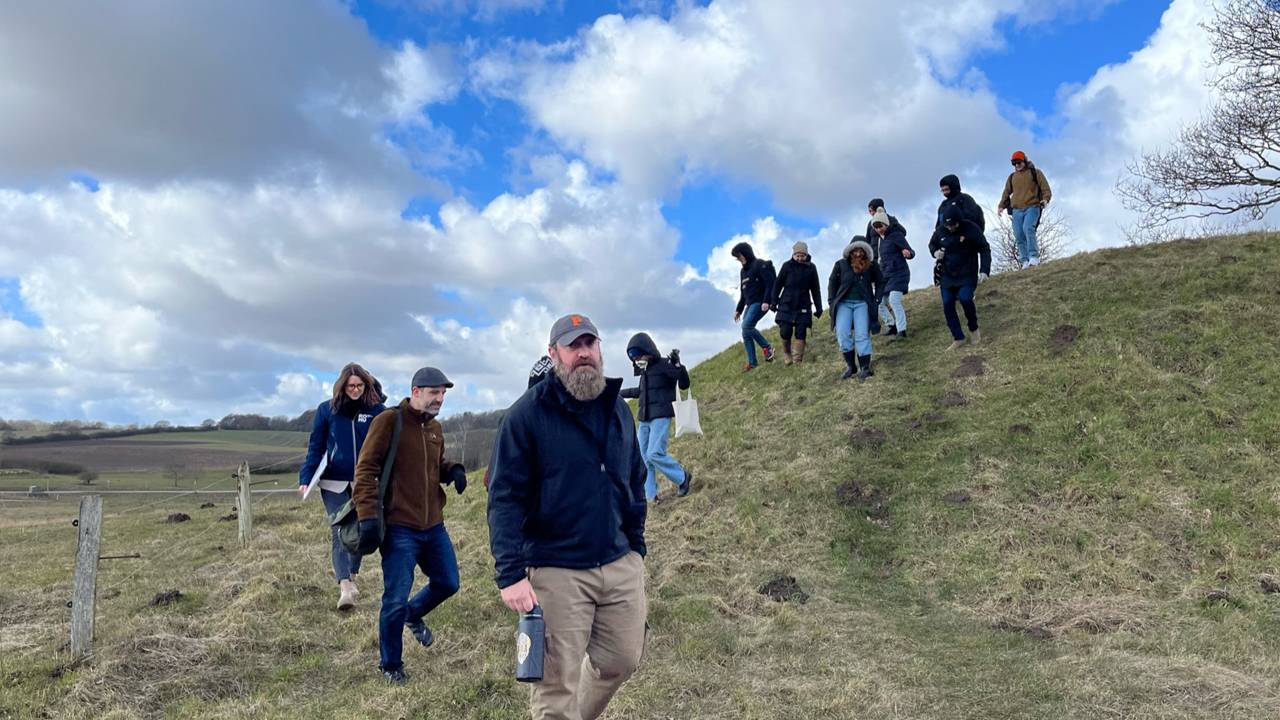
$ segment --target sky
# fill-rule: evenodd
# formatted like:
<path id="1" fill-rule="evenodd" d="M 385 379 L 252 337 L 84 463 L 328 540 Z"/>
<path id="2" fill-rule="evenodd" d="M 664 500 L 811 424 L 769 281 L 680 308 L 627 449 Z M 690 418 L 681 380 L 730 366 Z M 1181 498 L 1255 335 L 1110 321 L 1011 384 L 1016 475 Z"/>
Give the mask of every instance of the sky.
<path id="1" fill-rule="evenodd" d="M 630 377 L 625 341 L 640 330 L 693 363 L 733 344 L 737 266 L 728 249 L 744 239 L 780 266 L 795 241 L 806 240 L 824 275 L 850 237 L 864 230 L 868 198 L 883 197 L 918 249 L 928 241 L 943 175 L 955 172 L 981 205 L 994 209 L 1013 150 L 1022 149 L 1045 171 L 1075 252 L 1123 244 L 1134 219 L 1112 192 L 1129 159 L 1166 144 L 1211 101 L 1205 3 L 1195 0 L 975 0 L 941 5 L 920 0 L 815 2 L 644 0 L 297 0 L 194 3 L 142 0 L 125 4 L 52 2 L 0 4 L 0 352 L 0 418 L 194 423 L 236 412 L 294 416 L 326 399 L 337 372 L 348 361 L 364 364 L 399 398 L 416 367 L 434 364 L 455 380 L 444 413 L 502 408 L 519 396 L 556 316 L 587 313 L 602 330 L 607 374 Z M 922 252 L 912 266 L 914 288 L 927 293 L 929 261 Z"/>

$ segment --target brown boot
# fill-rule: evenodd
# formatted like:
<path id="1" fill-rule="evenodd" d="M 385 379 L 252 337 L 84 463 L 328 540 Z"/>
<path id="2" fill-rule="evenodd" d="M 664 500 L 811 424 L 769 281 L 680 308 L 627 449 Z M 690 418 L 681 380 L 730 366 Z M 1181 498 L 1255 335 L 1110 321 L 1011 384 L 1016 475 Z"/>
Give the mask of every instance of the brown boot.
<path id="1" fill-rule="evenodd" d="M 802 363 L 803 359 L 806 341 L 804 340 L 796 340 L 794 346 L 793 358 L 795 363 L 799 364 Z"/>
<path id="2" fill-rule="evenodd" d="M 791 365 L 793 361 L 792 350 L 792 342 L 788 339 L 782 339 L 784 365 Z"/>

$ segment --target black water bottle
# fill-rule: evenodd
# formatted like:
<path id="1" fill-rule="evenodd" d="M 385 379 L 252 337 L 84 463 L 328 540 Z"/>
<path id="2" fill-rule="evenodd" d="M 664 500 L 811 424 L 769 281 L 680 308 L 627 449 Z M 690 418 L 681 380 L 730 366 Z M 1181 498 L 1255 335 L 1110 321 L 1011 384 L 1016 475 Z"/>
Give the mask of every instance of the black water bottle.
<path id="1" fill-rule="evenodd" d="M 523 614 L 518 624 L 516 636 L 516 679 L 520 682 L 540 682 L 543 678 L 543 668 L 545 644 L 545 623 L 540 605 L 535 604 L 529 612 Z"/>

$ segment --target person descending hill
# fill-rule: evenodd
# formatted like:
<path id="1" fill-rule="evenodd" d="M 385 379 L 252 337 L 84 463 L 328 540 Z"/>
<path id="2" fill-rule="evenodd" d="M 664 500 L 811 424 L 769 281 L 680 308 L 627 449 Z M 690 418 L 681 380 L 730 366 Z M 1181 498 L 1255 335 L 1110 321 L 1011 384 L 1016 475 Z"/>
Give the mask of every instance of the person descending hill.
<path id="1" fill-rule="evenodd" d="M 872 347 L 871 334 L 879 331 L 877 305 L 883 291 L 884 279 L 880 267 L 871 261 L 872 249 L 862 236 L 855 236 L 850 244 L 843 250 L 841 259 L 836 262 L 829 278 L 828 291 L 832 327 L 836 331 L 838 342 L 847 366 L 842 379 L 851 378 L 856 372 L 860 383 L 874 375 L 872 368 Z"/>
<path id="2" fill-rule="evenodd" d="M 989 245 L 980 226 L 963 217 L 959 208 L 948 208 L 943 218 L 943 232 L 930 242 L 929 250 L 942 269 L 939 285 L 944 315 L 954 340 L 947 349 L 954 350 L 963 345 L 965 338 L 955 307 L 957 301 L 963 308 L 968 325 L 971 343 L 979 344 L 981 340 L 975 301 L 976 286 L 987 279 L 990 271 L 991 257 Z"/>
<path id="3" fill-rule="evenodd" d="M 907 316 L 902 300 L 909 288 L 910 280 L 909 260 L 916 255 L 907 242 L 905 229 L 882 210 L 871 219 L 872 232 L 878 238 L 881 255 L 879 264 L 885 279 L 884 300 L 879 307 L 879 314 L 882 324 L 887 326 L 886 334 L 895 338 L 905 338 L 907 333 Z"/>
<path id="4" fill-rule="evenodd" d="M 732 248 L 732 254 L 742 265 L 740 276 L 740 295 L 734 315 L 734 322 L 741 320 L 742 335 L 746 356 L 745 372 L 757 367 L 755 344 L 760 344 L 765 361 L 772 362 L 774 355 L 772 347 L 756 327 L 770 309 L 769 303 L 775 278 L 775 271 L 770 261 L 756 257 L 750 245 L 742 241 Z"/>
<path id="5" fill-rule="evenodd" d="M 307 456 L 299 471 L 299 492 L 305 491 L 323 459 L 325 468 L 318 483 L 321 498 L 327 514 L 339 510 L 351 498 L 351 486 L 358 457 L 373 419 L 386 409 L 378 380 L 357 363 L 349 363 L 341 370 L 333 388 L 332 398 L 317 406 L 308 445 Z M 340 611 L 352 609 L 359 592 L 354 582 L 361 567 L 361 556 L 348 553 L 340 541 L 337 526 L 331 526 L 331 562 L 340 593 L 337 606 Z"/>
<path id="6" fill-rule="evenodd" d="M 1036 233 L 1040 223 L 1042 212 L 1052 198 L 1051 189 L 1044 173 L 1031 162 L 1022 150 L 1012 153 L 1011 162 L 1014 169 L 1007 178 L 998 207 L 998 213 L 1010 212 L 1020 267 L 1032 267 L 1040 264 Z"/>
<path id="7" fill-rule="evenodd" d="M 627 354 L 633 365 L 635 375 L 641 377 L 636 388 L 623 388 L 621 397 L 637 399 L 637 440 L 647 468 L 645 491 L 646 500 L 653 502 L 658 497 L 657 474 L 660 470 L 677 487 L 677 495 L 682 497 L 690 493 L 692 474 L 667 452 L 670 426 L 675 413 L 673 404 L 677 397 L 677 389 L 689 389 L 690 381 L 688 371 L 680 362 L 679 351 L 673 349 L 668 357 L 662 357 L 655 343 L 648 334 L 642 332 L 635 335 L 628 341 Z"/>
<path id="8" fill-rule="evenodd" d="M 823 309 L 818 271 L 809 254 L 807 244 L 798 241 L 793 247 L 793 256 L 783 264 L 777 275 L 771 296 L 771 305 L 776 311 L 776 318 L 782 340 L 784 364 L 803 362 L 808 330 L 812 324 L 812 319 L 821 317 Z M 794 334 L 794 347 L 792 340 Z"/>
<path id="9" fill-rule="evenodd" d="M 901 229 L 904 238 L 906 234 L 905 228 L 900 223 L 897 217 L 887 213 L 883 198 L 874 198 L 868 202 L 868 213 L 873 219 L 868 221 L 864 237 L 872 247 L 874 252 L 873 262 L 881 262 L 880 236 L 873 229 L 874 217 L 878 212 L 882 212 L 888 217 L 890 228 Z"/>
<path id="10" fill-rule="evenodd" d="M 982 209 L 970 195 L 961 191 L 961 186 L 958 176 L 951 174 L 940 179 L 940 190 L 944 197 L 938 208 L 937 217 L 933 234 L 930 239 L 930 246 L 934 244 L 943 232 L 943 218 L 946 211 L 950 208 L 954 208 L 959 211 L 961 219 L 966 219 L 974 223 L 981 230 L 985 232 L 985 219 Z M 934 270 L 934 285 L 939 285 L 942 272 L 941 263 L 935 263 Z"/>

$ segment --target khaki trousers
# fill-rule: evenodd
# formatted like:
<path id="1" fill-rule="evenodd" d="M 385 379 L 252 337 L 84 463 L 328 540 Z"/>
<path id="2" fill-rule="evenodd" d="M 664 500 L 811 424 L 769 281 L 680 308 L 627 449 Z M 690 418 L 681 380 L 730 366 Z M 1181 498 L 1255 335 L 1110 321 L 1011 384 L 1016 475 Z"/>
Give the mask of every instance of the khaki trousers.
<path id="1" fill-rule="evenodd" d="M 531 713 L 534 720 L 593 720 L 602 714 L 610 699 L 637 668 L 644 647 L 647 604 L 644 587 L 643 561 L 638 553 L 631 552 L 619 560 L 599 568 L 580 570 L 549 567 L 529 568 L 529 578 L 542 609 L 546 625 L 546 645 L 543 681 L 532 685 Z"/>

